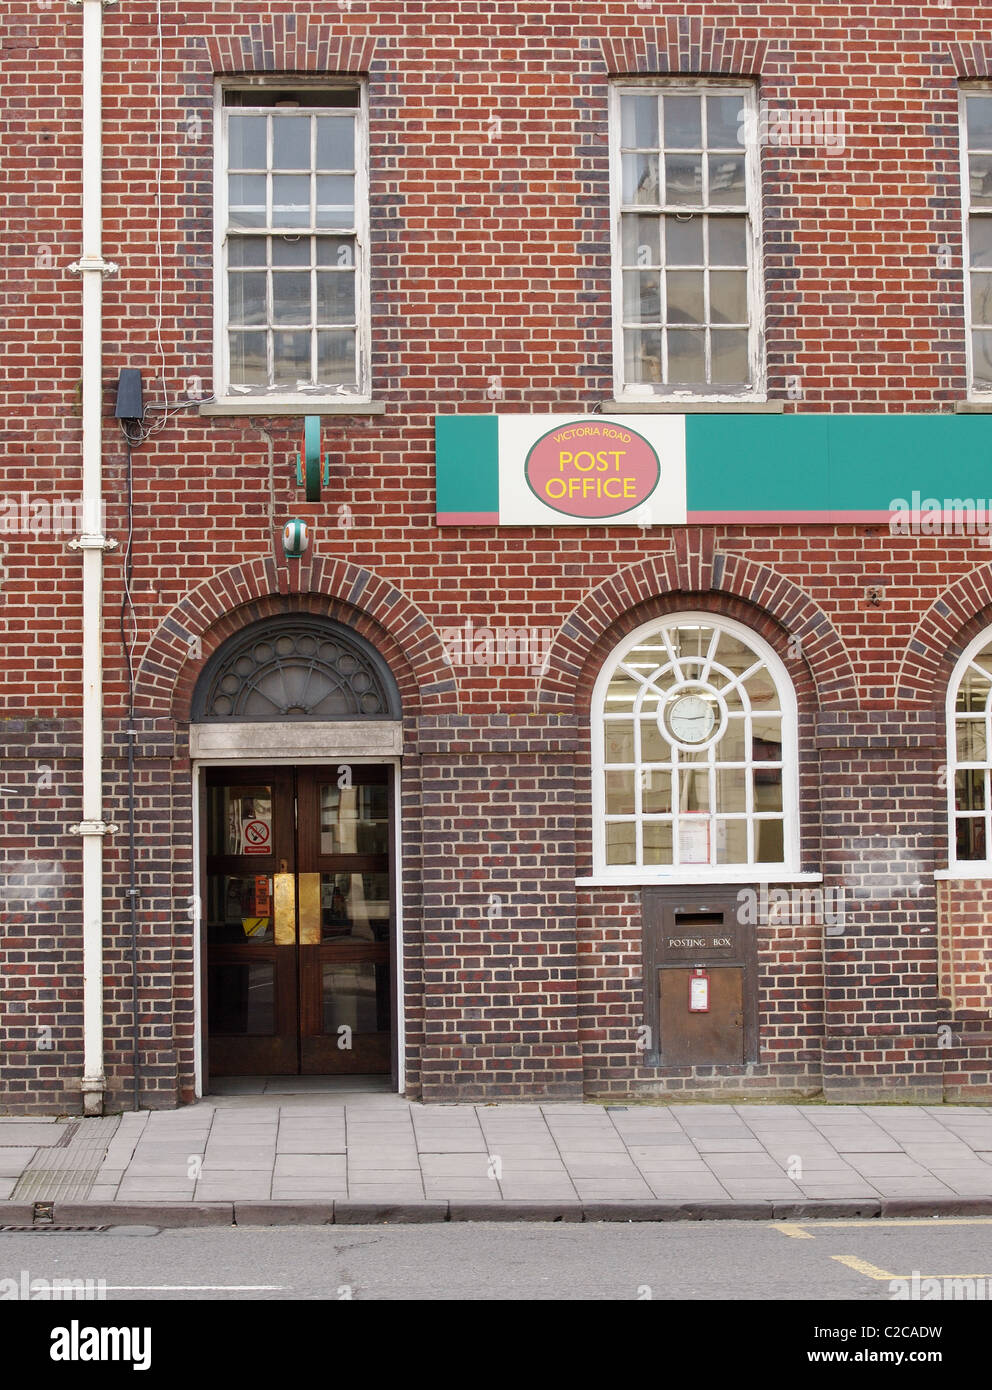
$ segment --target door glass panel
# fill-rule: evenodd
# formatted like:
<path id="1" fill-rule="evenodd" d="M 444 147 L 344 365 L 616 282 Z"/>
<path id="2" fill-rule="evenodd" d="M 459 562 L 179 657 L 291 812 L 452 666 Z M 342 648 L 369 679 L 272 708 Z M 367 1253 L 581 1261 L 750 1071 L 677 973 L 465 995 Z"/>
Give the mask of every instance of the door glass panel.
<path id="1" fill-rule="evenodd" d="M 272 878 L 268 875 L 235 875 L 213 874 L 208 876 L 207 887 L 208 940 L 212 944 L 235 944 L 240 945 L 273 944 L 273 925 Z"/>
<path id="2" fill-rule="evenodd" d="M 388 1031 L 390 1024 L 388 965 L 369 962 L 323 963 L 322 970 L 322 1021 L 324 1034 L 333 1034 L 346 1025 L 355 1034 L 379 1033 Z"/>
<path id="3" fill-rule="evenodd" d="M 388 789 L 385 783 L 339 787 L 335 784 L 323 784 L 320 788 L 320 853 L 324 855 L 347 854 L 387 854 L 389 849 L 388 818 Z"/>
<path id="4" fill-rule="evenodd" d="M 321 875 L 321 939 L 323 943 L 344 941 L 387 942 L 389 933 L 390 914 L 389 873 L 325 873 Z"/>
<path id="5" fill-rule="evenodd" d="M 272 786 L 214 787 L 209 788 L 208 821 L 208 854 L 215 855 L 263 857 L 272 854 Z"/>
<path id="6" fill-rule="evenodd" d="M 209 1028 L 211 1033 L 223 1035 L 271 1035 L 275 1033 L 275 973 L 273 964 L 259 961 L 243 963 L 214 963 L 209 970 Z"/>

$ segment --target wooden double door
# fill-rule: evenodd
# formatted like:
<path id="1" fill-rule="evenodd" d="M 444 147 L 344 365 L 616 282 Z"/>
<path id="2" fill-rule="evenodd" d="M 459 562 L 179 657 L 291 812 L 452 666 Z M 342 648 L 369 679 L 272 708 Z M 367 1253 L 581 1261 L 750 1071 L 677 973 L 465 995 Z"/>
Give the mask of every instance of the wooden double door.
<path id="1" fill-rule="evenodd" d="M 214 1076 L 360 1073 L 389 1073 L 392 1069 L 394 894 L 391 767 L 350 764 L 324 767 L 263 767 L 209 770 L 206 780 L 205 979 L 208 1027 L 207 1070 Z"/>

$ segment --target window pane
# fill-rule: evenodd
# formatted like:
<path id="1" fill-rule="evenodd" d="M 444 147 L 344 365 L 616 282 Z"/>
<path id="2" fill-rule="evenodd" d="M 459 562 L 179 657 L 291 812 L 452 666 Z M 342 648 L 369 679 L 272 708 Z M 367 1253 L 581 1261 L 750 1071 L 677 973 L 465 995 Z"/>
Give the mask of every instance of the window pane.
<path id="1" fill-rule="evenodd" d="M 229 320 L 232 325 L 264 325 L 266 321 L 266 273 L 262 272 L 237 272 L 229 273 Z"/>
<path id="2" fill-rule="evenodd" d="M 605 707 L 608 713 L 616 713 L 632 710 L 634 701 L 640 689 L 640 683 L 624 672 L 619 672 L 614 675 L 609 684 L 606 695 Z"/>
<path id="3" fill-rule="evenodd" d="M 666 277 L 667 289 L 667 321 L 671 323 L 684 323 L 701 324 L 705 321 L 704 312 L 703 283 L 704 277 L 702 271 L 669 271 Z"/>
<path id="4" fill-rule="evenodd" d="M 228 183 L 229 209 L 229 219 L 232 227 L 261 227 L 265 225 L 265 187 L 266 181 L 264 176 L 230 175 Z"/>
<path id="5" fill-rule="evenodd" d="M 624 95 L 621 99 L 621 139 L 623 147 L 658 149 L 657 97 L 645 96 Z"/>
<path id="6" fill-rule="evenodd" d="M 627 271 L 623 276 L 624 300 L 624 320 L 634 321 L 659 322 L 661 315 L 660 290 L 660 272 L 656 271 L 644 273 Z"/>
<path id="7" fill-rule="evenodd" d="M 643 857 L 645 865 L 671 865 L 673 861 L 672 844 L 673 838 L 671 822 L 646 822 L 643 826 Z"/>
<path id="8" fill-rule="evenodd" d="M 628 381 L 645 383 L 662 382 L 661 364 L 661 333 L 656 331 L 641 332 L 636 330 L 624 330 L 625 358 L 625 374 Z"/>
<path id="9" fill-rule="evenodd" d="M 668 379 L 670 383 L 692 385 L 705 383 L 705 334 L 701 331 L 672 330 L 668 332 Z"/>
<path id="10" fill-rule="evenodd" d="M 295 389 L 298 384 L 309 384 L 311 380 L 310 349 L 311 340 L 309 332 L 277 332 L 273 334 L 274 356 L 274 371 L 276 384 Z"/>
<path id="11" fill-rule="evenodd" d="M 754 833 L 755 837 L 755 860 L 759 863 L 784 863 L 784 822 L 780 819 L 755 821 Z"/>
<path id="12" fill-rule="evenodd" d="M 718 864 L 747 863 L 747 833 L 745 820 L 718 820 L 716 824 L 716 841 L 717 851 L 716 860 Z"/>
<path id="13" fill-rule="evenodd" d="M 762 665 L 751 675 L 747 677 L 745 688 L 753 710 L 758 711 L 778 710 L 779 706 L 778 693 L 773 679 L 767 667 Z"/>
<path id="14" fill-rule="evenodd" d="M 702 155 L 665 155 L 665 200 L 667 204 L 683 204 L 693 206 L 702 206 Z"/>
<path id="15" fill-rule="evenodd" d="M 974 94 L 966 97 L 965 103 L 969 149 L 977 149 L 992 150 L 992 96 Z"/>
<path id="16" fill-rule="evenodd" d="M 959 684 L 956 699 L 956 710 L 960 712 L 984 712 L 989 699 L 992 682 L 986 674 L 970 665 L 963 675 Z M 989 659 L 984 651 L 975 660 L 980 663 Z"/>
<path id="17" fill-rule="evenodd" d="M 678 779 L 679 785 L 679 806 L 682 811 L 709 811 L 709 773 L 707 769 L 697 769 L 691 768 L 680 770 Z"/>
<path id="18" fill-rule="evenodd" d="M 335 1036 L 340 1028 L 347 1027 L 356 1035 L 383 1032 L 389 1029 L 389 1003 L 390 987 L 386 965 L 369 962 L 336 962 L 321 964 L 322 1010 L 322 1030 L 324 1035 Z"/>
<path id="19" fill-rule="evenodd" d="M 658 266 L 660 262 L 660 252 L 659 241 L 660 219 L 656 217 L 641 216 L 634 214 L 625 214 L 622 218 L 622 258 L 624 266 Z"/>
<path id="20" fill-rule="evenodd" d="M 293 266 L 309 266 L 311 262 L 311 239 L 307 237 L 272 237 L 272 266 L 288 267 Z"/>
<path id="21" fill-rule="evenodd" d="M 972 205 L 992 207 L 992 155 L 986 154 L 977 155 L 971 154 L 969 161 L 970 175 L 969 179 L 970 187 L 970 197 Z"/>
<path id="22" fill-rule="evenodd" d="M 957 772 L 955 776 L 955 806 L 957 810 L 984 810 L 986 805 L 986 771 L 975 769 Z"/>
<path id="23" fill-rule="evenodd" d="M 220 1036 L 242 1035 L 263 1036 L 275 1034 L 275 967 L 272 963 L 250 962 L 245 964 L 215 963 L 209 967 L 209 1028 L 211 1033 Z"/>
<path id="24" fill-rule="evenodd" d="M 711 265 L 747 266 L 746 230 L 747 224 L 745 217 L 709 217 L 709 259 Z"/>
<path id="25" fill-rule="evenodd" d="M 231 237 L 228 246 L 228 262 L 230 267 L 246 267 L 265 266 L 266 260 L 266 239 L 262 237 Z"/>
<path id="26" fill-rule="evenodd" d="M 746 205 L 744 162 L 744 156 L 720 155 L 709 157 L 709 201 L 714 204 Z"/>
<path id="27" fill-rule="evenodd" d="M 323 267 L 352 268 L 355 264 L 356 260 L 354 239 L 342 237 L 322 237 L 317 239 L 317 265 Z"/>
<path id="28" fill-rule="evenodd" d="M 956 817 L 956 852 L 958 860 L 984 860 L 986 856 L 986 823 L 984 817 Z"/>
<path id="29" fill-rule="evenodd" d="M 664 97 L 665 145 L 666 150 L 690 149 L 700 149 L 702 145 L 701 104 L 700 96 L 676 95 Z"/>
<path id="30" fill-rule="evenodd" d="M 745 107 L 745 100 L 742 94 L 725 96 L 707 95 L 707 146 L 711 149 L 733 149 L 743 147 L 743 122 Z"/>
<path id="31" fill-rule="evenodd" d="M 624 204 L 644 204 L 657 205 L 659 201 L 659 164 L 657 155 L 635 154 L 624 154 L 622 158 L 622 197 Z"/>
<path id="32" fill-rule="evenodd" d="M 765 768 L 757 767 L 754 772 L 754 811 L 762 813 L 783 811 L 783 798 L 782 769 L 769 767 Z"/>
<path id="33" fill-rule="evenodd" d="M 633 822 L 624 823 L 608 823 L 606 827 L 606 861 L 608 865 L 630 865 L 636 863 L 636 828 Z"/>
<path id="34" fill-rule="evenodd" d="M 354 382 L 356 377 L 355 334 L 353 330 L 329 330 L 318 332 L 318 375 L 321 382 L 327 384 L 346 384 Z"/>
<path id="35" fill-rule="evenodd" d="M 748 340 L 746 330 L 714 330 L 711 335 L 711 379 L 713 385 L 730 385 L 745 384 L 751 381 L 748 362 Z"/>
<path id="36" fill-rule="evenodd" d="M 280 169 L 309 170 L 311 166 L 310 137 L 310 121 L 308 117 L 294 116 L 278 116 L 273 118 L 273 168 Z"/>
<path id="37" fill-rule="evenodd" d="M 730 812 L 742 812 L 746 810 L 746 794 L 747 770 L 743 768 L 718 768 L 716 772 L 717 794 L 715 810 L 725 813 Z M 718 751 L 719 758 L 726 755 L 721 747 Z"/>
<path id="38" fill-rule="evenodd" d="M 267 336 L 266 332 L 246 333 L 232 331 L 229 335 L 231 382 L 236 385 L 267 385 L 266 348 Z"/>
<path id="39" fill-rule="evenodd" d="M 352 227 L 355 222 L 354 193 L 354 176 L 318 176 L 317 181 L 317 227 Z"/>
<path id="40" fill-rule="evenodd" d="M 968 229 L 969 239 L 970 265 L 975 268 L 992 269 L 992 217 L 980 216 L 969 219 Z"/>
<path id="41" fill-rule="evenodd" d="M 960 719 L 956 720 L 956 739 L 957 757 L 960 762 L 986 762 L 987 754 L 984 719 L 979 720 Z"/>
<path id="42" fill-rule="evenodd" d="M 992 332 L 985 330 L 979 330 L 972 334 L 973 375 L 975 383 L 982 386 L 992 385 Z"/>
<path id="43" fill-rule="evenodd" d="M 347 272 L 317 274 L 317 319 L 320 323 L 341 324 L 354 322 L 355 313 L 355 289 L 354 274 Z"/>
<path id="44" fill-rule="evenodd" d="M 605 759 L 607 764 L 626 763 L 632 762 L 634 758 L 634 737 L 632 721 L 622 720 L 618 721 L 608 721 L 605 725 Z"/>
<path id="45" fill-rule="evenodd" d="M 647 814 L 658 814 L 671 813 L 673 809 L 672 800 L 672 775 L 670 769 L 666 768 L 644 770 L 641 775 L 642 811 Z"/>
<path id="46" fill-rule="evenodd" d="M 322 169 L 347 171 L 354 169 L 355 122 L 353 117 L 319 117 L 318 122 L 317 145 L 317 166 Z"/>
<path id="47" fill-rule="evenodd" d="M 310 320 L 311 283 L 309 272 L 273 273 L 273 319 L 275 323 L 297 323 L 308 324 Z"/>
<path id="48" fill-rule="evenodd" d="M 266 166 L 266 118 L 262 116 L 233 116 L 229 117 L 228 129 L 229 133 L 229 168 L 233 170 L 246 169 L 257 169 L 264 170 Z"/>
<path id="49" fill-rule="evenodd" d="M 310 178 L 304 175 L 274 175 L 272 181 L 273 188 L 272 193 L 273 202 L 272 225 L 277 227 L 310 225 Z"/>
<path id="50" fill-rule="evenodd" d="M 608 815 L 624 815 L 633 814 L 635 810 L 634 771 L 615 771 L 606 773 L 606 810 Z"/>
<path id="51" fill-rule="evenodd" d="M 971 273 L 972 315 L 973 322 L 980 325 L 992 325 L 992 273 L 983 273 L 979 274 Z"/>
<path id="52" fill-rule="evenodd" d="M 710 321 L 716 324 L 723 323 L 746 324 L 748 319 L 747 300 L 747 277 L 745 271 L 712 271 L 710 275 Z"/>
<path id="53" fill-rule="evenodd" d="M 702 265 L 704 261 L 703 236 L 703 218 L 689 214 L 686 218 L 665 217 L 666 264 L 670 266 L 689 265 Z"/>

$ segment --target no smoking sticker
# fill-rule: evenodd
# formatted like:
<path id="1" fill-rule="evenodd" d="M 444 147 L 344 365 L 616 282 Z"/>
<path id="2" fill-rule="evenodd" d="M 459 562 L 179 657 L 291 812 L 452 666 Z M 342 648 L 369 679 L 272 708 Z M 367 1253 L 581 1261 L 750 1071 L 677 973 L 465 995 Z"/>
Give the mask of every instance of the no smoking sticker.
<path id="1" fill-rule="evenodd" d="M 269 854 L 270 826 L 261 820 L 251 820 L 244 825 L 244 853 L 248 855 L 255 854 Z"/>

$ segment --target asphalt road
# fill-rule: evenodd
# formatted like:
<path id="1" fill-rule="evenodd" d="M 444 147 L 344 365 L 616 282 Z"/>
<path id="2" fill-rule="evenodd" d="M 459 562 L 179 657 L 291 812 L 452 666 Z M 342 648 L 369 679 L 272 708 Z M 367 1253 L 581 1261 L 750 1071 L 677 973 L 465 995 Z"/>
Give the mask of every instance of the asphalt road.
<path id="1" fill-rule="evenodd" d="M 107 1300 L 646 1300 L 843 1300 L 885 1302 L 893 1299 L 892 1279 L 972 1279 L 972 1297 L 992 1301 L 992 1218 L 784 1223 L 732 1222 L 559 1224 L 446 1224 L 410 1226 L 192 1229 L 116 1228 L 104 1233 L 0 1233 L 0 1282 L 0 1299 L 19 1297 L 32 1280 L 104 1280 Z M 933 1286 L 917 1285 L 917 1296 L 934 1298 Z M 953 1286 L 942 1287 L 944 1298 L 953 1297 Z"/>

